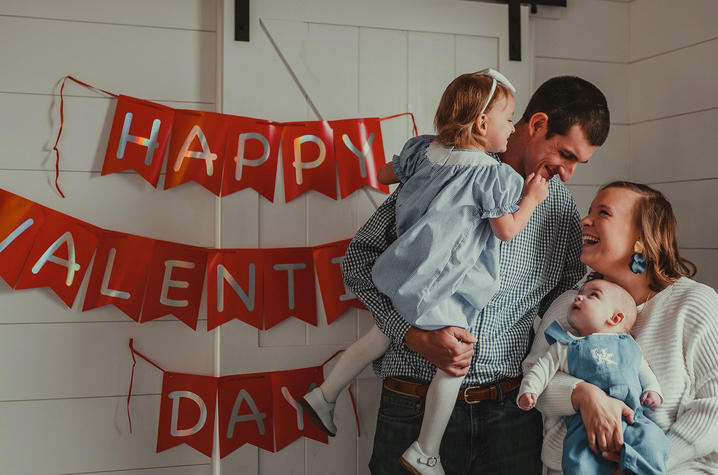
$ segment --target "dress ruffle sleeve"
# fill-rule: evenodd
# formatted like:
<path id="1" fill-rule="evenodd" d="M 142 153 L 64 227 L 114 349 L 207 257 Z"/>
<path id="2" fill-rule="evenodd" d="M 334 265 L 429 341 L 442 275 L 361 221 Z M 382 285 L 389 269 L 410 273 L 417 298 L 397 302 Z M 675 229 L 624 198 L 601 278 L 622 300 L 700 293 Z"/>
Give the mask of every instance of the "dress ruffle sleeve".
<path id="1" fill-rule="evenodd" d="M 393 171 L 402 184 L 404 183 L 420 169 L 427 165 L 428 161 L 425 151 L 433 139 L 433 135 L 421 135 L 423 136 L 413 137 L 406 142 L 400 154 L 393 157 L 392 164 Z"/>
<path id="2" fill-rule="evenodd" d="M 515 213 L 519 208 L 518 204 L 522 195 L 524 180 L 515 170 L 505 163 L 499 163 L 490 167 L 484 167 L 476 171 L 478 175 L 474 182 L 474 193 L 480 212 L 481 218 L 497 218 L 506 214 Z"/>

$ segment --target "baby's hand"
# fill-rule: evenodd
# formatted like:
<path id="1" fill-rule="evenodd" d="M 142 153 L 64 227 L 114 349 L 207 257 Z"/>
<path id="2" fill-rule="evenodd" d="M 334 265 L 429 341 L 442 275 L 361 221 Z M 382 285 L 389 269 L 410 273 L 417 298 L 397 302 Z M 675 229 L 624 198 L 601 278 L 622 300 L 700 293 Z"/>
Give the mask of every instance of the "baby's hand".
<path id="1" fill-rule="evenodd" d="M 532 173 L 525 178 L 523 194 L 524 198 L 529 198 L 534 200 L 539 204 L 549 196 L 548 181 L 540 175 L 535 173 Z"/>
<path id="2" fill-rule="evenodd" d="M 655 391 L 648 390 L 643 393 L 641 397 L 641 404 L 647 406 L 652 410 L 655 410 L 662 404 L 663 400 L 661 396 Z"/>
<path id="3" fill-rule="evenodd" d="M 521 409 L 526 411 L 530 410 L 535 407 L 537 396 L 533 393 L 523 393 L 519 398 L 518 404 Z"/>

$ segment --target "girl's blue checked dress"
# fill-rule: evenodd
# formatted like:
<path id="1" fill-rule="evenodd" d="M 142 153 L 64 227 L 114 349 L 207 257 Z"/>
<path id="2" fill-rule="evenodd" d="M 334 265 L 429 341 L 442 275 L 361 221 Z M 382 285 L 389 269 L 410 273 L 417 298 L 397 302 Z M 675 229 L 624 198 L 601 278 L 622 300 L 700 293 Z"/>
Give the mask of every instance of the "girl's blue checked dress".
<path id="1" fill-rule="evenodd" d="M 409 139 L 400 154 L 393 159 L 393 170 L 403 185 L 396 202 L 397 238 L 377 260 L 372 270 L 372 278 L 377 288 L 391 299 L 394 306 L 411 325 L 428 331 L 450 326 L 468 328 L 472 326 L 479 313 L 498 289 L 500 282 L 499 256 L 501 243 L 493 233 L 488 219 L 518 211 L 524 180 L 514 169 L 482 151 L 452 148 L 433 142 L 433 136 L 425 135 Z"/>

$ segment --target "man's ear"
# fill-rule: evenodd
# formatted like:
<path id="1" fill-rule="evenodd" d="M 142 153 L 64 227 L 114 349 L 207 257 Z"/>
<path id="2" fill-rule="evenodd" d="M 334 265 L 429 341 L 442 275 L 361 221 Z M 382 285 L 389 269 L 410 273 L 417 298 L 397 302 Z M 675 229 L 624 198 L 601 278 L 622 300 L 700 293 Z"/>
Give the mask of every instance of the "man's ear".
<path id="1" fill-rule="evenodd" d="M 615 326 L 621 324 L 625 317 L 624 317 L 623 313 L 619 312 L 612 314 L 612 316 L 605 322 L 610 326 Z"/>
<path id="2" fill-rule="evenodd" d="M 480 114 L 474 122 L 474 126 L 476 130 L 480 136 L 486 136 L 488 130 L 487 119 L 487 114 Z"/>
<path id="3" fill-rule="evenodd" d="M 541 133 L 544 137 L 546 134 L 548 123 L 548 117 L 546 113 L 540 112 L 536 112 L 529 118 L 528 125 L 529 134 L 533 136 L 539 133 Z"/>

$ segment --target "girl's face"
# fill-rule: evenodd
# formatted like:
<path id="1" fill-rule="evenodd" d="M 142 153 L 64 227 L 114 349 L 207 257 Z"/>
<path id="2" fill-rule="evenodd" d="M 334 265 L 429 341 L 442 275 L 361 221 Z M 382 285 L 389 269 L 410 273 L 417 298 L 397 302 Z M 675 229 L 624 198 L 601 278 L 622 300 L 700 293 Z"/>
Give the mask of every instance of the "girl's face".
<path id="1" fill-rule="evenodd" d="M 629 265 L 634 246 L 640 235 L 634 216 L 635 209 L 640 196 L 633 191 L 621 188 L 608 188 L 598 192 L 591 205 L 588 215 L 581 220 L 583 243 L 581 261 L 610 280 L 614 280 L 618 276 L 630 272 Z"/>
<path id="2" fill-rule="evenodd" d="M 514 99 L 512 95 L 508 95 L 498 99 L 487 113 L 482 115 L 485 116 L 486 138 L 486 152 L 501 153 L 506 151 L 508 138 L 515 130 L 512 122 L 515 105 Z"/>

